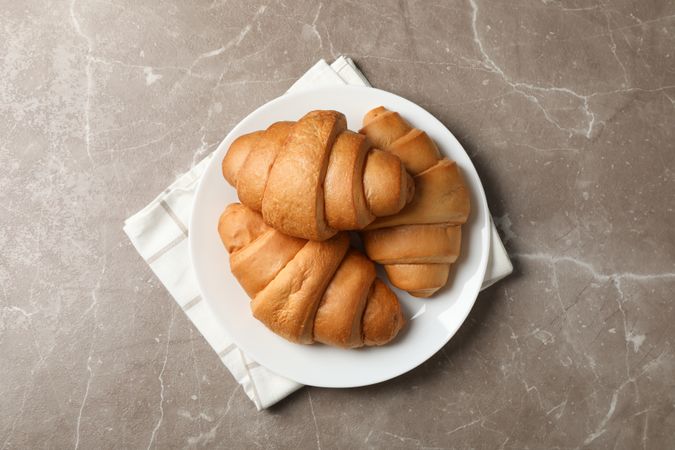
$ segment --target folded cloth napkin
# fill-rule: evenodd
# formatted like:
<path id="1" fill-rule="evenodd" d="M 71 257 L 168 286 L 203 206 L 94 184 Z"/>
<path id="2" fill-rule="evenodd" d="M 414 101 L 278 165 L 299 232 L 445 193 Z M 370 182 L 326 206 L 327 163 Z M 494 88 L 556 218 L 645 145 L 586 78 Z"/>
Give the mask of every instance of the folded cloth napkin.
<path id="1" fill-rule="evenodd" d="M 213 155 L 209 155 L 173 183 L 147 206 L 124 222 L 124 230 L 139 253 L 220 358 L 259 410 L 269 407 L 301 387 L 302 385 L 272 372 L 249 358 L 235 345 L 225 329 L 215 320 L 206 302 L 202 300 L 191 266 L 187 236 L 192 203 L 201 175 Z M 341 56 L 329 66 L 323 58 L 290 87 L 289 92 L 320 86 L 348 84 L 370 86 L 367 80 L 350 59 Z M 512 272 L 512 265 L 493 223 L 490 255 L 483 288 L 489 286 Z"/>

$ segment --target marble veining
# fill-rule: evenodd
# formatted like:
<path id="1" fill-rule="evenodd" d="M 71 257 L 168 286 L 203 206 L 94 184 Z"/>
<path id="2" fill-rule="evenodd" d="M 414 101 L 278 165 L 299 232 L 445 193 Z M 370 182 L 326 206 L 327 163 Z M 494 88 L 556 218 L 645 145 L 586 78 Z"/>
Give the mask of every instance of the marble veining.
<path id="1" fill-rule="evenodd" d="M 674 342 L 675 206 L 675 3 L 664 0 L 588 0 L 301 2 L 73 0 L 69 2 L 0 0 L 0 355 L 0 448 L 504 448 L 669 448 L 675 427 Z M 348 390 L 306 388 L 260 414 L 133 249 L 121 229 L 123 221 L 216 147 L 225 134 L 248 112 L 282 93 L 319 58 L 331 59 L 343 54 L 352 57 L 375 86 L 403 95 L 428 109 L 451 129 L 471 155 L 485 186 L 490 207 L 516 269 L 514 275 L 481 293 L 469 319 L 446 347 L 419 368 L 388 383 Z"/>

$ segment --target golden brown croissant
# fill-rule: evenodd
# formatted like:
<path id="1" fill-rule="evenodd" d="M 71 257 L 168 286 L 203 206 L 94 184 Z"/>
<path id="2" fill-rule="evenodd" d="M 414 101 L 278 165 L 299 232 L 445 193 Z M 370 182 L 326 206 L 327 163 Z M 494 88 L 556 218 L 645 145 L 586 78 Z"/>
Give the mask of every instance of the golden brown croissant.
<path id="1" fill-rule="evenodd" d="M 397 113 L 378 106 L 365 115 L 360 133 L 365 134 L 374 145 L 398 156 L 414 178 L 416 187 L 413 200 L 397 214 L 375 219 L 362 234 L 366 252 L 370 258 L 383 265 L 392 284 L 418 297 L 429 297 L 447 283 L 450 266 L 458 258 L 461 245 L 461 225 L 466 222 L 470 211 L 469 195 L 456 163 L 441 157 L 437 147 L 425 132 L 413 128 Z"/>
<path id="2" fill-rule="evenodd" d="M 398 213 L 412 198 L 415 186 L 399 159 L 389 153 L 370 148 L 370 144 L 364 135 L 347 131 L 345 115 L 335 111 L 311 111 L 297 122 L 278 122 L 263 131 L 258 131 L 241 136 L 232 143 L 222 163 L 223 176 L 235 187 L 242 203 L 254 210 L 261 212 L 265 223 L 288 235 L 315 240 L 326 240 L 341 230 L 363 229 L 377 217 Z"/>
<path id="3" fill-rule="evenodd" d="M 229 253 L 232 272 L 250 297 L 253 315 L 275 333 L 293 342 L 308 344 L 314 341 L 345 348 L 386 344 L 394 338 L 405 323 L 397 297 L 376 275 L 374 264 L 360 252 L 349 248 L 349 237 L 343 231 L 324 241 L 310 241 L 286 235 L 265 224 L 260 214 L 239 203 L 229 205 L 221 215 L 218 226 L 220 237 Z"/>

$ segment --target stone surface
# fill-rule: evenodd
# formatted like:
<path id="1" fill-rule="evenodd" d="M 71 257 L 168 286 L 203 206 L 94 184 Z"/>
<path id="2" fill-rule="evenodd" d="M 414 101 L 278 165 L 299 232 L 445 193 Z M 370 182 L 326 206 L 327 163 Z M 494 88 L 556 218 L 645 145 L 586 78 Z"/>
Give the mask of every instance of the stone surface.
<path id="1" fill-rule="evenodd" d="M 279 2 L 262 5 L 244 1 L 159 2 L 122 0 L 24 1 L 0 0 L 0 357 L 0 448 L 170 448 L 207 446 L 233 448 L 524 448 L 667 448 L 675 425 L 675 310 L 672 302 L 675 285 L 675 4 L 671 1 L 548 0 L 421 2 Z M 351 55 L 375 86 L 403 95 L 430 110 L 454 132 L 471 155 L 483 179 L 491 207 L 517 269 L 513 276 L 482 293 L 466 324 L 443 350 L 413 372 L 377 386 L 345 390 L 304 388 L 270 410 L 259 413 L 138 256 L 122 232 L 122 221 L 210 151 L 245 114 L 281 93 L 317 59 Z"/>

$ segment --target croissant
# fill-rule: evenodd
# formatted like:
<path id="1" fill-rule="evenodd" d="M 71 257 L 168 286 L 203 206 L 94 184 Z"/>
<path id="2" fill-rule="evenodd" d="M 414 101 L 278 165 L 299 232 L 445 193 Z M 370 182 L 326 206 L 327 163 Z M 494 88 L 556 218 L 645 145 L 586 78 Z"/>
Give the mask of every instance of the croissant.
<path id="1" fill-rule="evenodd" d="M 382 106 L 368 112 L 364 118 L 362 132 L 377 147 L 398 156 L 413 177 L 416 186 L 413 200 L 397 214 L 375 219 L 361 234 L 367 255 L 373 260 L 383 265 L 391 283 L 417 297 L 429 297 L 447 283 L 450 267 L 458 258 L 461 246 L 461 225 L 466 222 L 470 211 L 470 202 L 468 192 L 456 163 L 442 157 L 435 143 L 425 132 L 411 127 L 397 112 L 390 111 Z"/>
<path id="2" fill-rule="evenodd" d="M 405 323 L 397 297 L 376 275 L 374 264 L 360 252 L 349 248 L 349 236 L 343 231 L 324 241 L 310 241 L 286 235 L 265 224 L 260 214 L 241 204 L 235 203 L 226 207 L 219 220 L 218 231 L 222 241 L 230 255 L 231 270 L 251 299 L 251 308 L 254 316 L 275 333 L 293 342 L 307 344 L 315 342 L 346 348 L 386 344 L 394 338 Z"/>
<path id="3" fill-rule="evenodd" d="M 242 135 L 232 143 L 222 163 L 222 171 L 225 178 L 237 191 L 240 201 L 253 210 L 261 212 L 265 223 L 288 235 L 313 240 L 324 240 L 333 236 L 340 230 L 362 229 L 378 217 L 396 214 L 413 198 L 414 183 L 399 159 L 390 153 L 370 148 L 370 144 L 364 135 L 347 130 L 345 116 L 337 111 L 310 111 L 297 122 L 276 122 L 265 130 Z"/>

